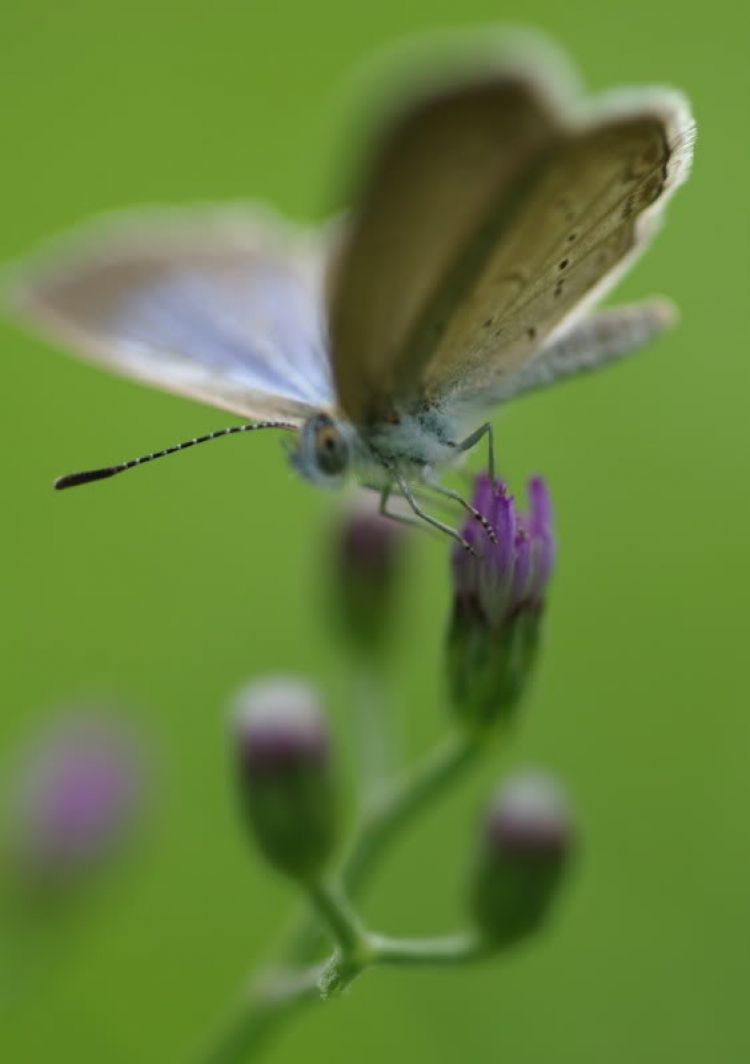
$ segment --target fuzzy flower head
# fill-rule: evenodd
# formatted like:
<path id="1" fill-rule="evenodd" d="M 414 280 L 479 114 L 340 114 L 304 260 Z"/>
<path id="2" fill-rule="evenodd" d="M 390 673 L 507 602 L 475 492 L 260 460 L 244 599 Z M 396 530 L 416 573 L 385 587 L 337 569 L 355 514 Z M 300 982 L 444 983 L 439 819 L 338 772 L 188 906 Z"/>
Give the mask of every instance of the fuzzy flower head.
<path id="1" fill-rule="evenodd" d="M 534 477 L 528 485 L 529 511 L 522 514 L 504 483 L 483 473 L 476 477 L 473 505 L 494 531 L 494 542 L 476 518 L 469 518 L 461 532 L 473 550 L 457 547 L 453 554 L 454 604 L 448 644 L 449 678 L 453 702 L 461 717 L 472 727 L 481 727 L 497 719 L 515 706 L 536 659 L 541 618 L 555 557 L 551 500 L 543 479 Z"/>
<path id="2" fill-rule="evenodd" d="M 474 548 L 475 554 L 456 546 L 453 558 L 454 580 L 457 598 L 465 609 L 478 611 L 490 627 L 499 628 L 523 610 L 541 610 L 554 564 L 555 548 L 553 532 L 551 499 L 545 483 L 540 477 L 530 479 L 528 487 L 529 514 L 521 513 L 503 481 L 481 473 L 476 478 L 473 505 L 495 531 L 496 543 L 492 541 L 476 519 L 469 519 L 462 531 L 463 538 Z"/>
<path id="3" fill-rule="evenodd" d="M 143 752 L 124 722 L 108 712 L 89 710 L 68 713 L 60 717 L 38 737 L 37 741 L 19 760 L 11 801 L 13 846 L 17 866 L 28 882 L 40 885 L 68 882 L 104 859 L 123 842 L 141 805 L 145 771 Z"/>

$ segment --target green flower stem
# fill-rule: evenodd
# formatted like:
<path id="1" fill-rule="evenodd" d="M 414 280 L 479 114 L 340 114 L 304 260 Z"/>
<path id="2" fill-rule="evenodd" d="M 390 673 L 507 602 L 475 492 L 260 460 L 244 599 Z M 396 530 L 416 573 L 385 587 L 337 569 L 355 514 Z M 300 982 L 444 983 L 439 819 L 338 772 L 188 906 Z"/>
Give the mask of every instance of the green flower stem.
<path id="1" fill-rule="evenodd" d="M 359 974 L 369 967 L 381 964 L 406 965 L 448 965 L 468 963 L 480 959 L 488 954 L 488 948 L 475 932 L 466 933 L 438 938 L 410 939 L 390 938 L 369 932 L 363 940 L 359 957 L 350 960 L 337 950 L 324 966 L 320 975 L 318 985 L 320 996 L 324 999 L 340 994 Z"/>
<path id="2" fill-rule="evenodd" d="M 482 746 L 471 736 L 452 734 L 435 748 L 407 774 L 395 782 L 363 822 L 351 851 L 344 863 L 341 874 L 342 884 L 348 896 L 355 896 L 367 880 L 371 870 L 393 839 L 424 807 L 437 797 L 472 763 Z"/>
<path id="3" fill-rule="evenodd" d="M 356 914 L 338 889 L 330 884 L 322 881 L 315 881 L 304 884 L 312 904 L 322 921 L 329 929 L 343 956 L 347 959 L 357 957 L 362 951 L 365 940 L 365 933 Z"/>
<path id="4" fill-rule="evenodd" d="M 319 983 L 323 972 L 323 966 L 301 970 L 267 973 L 240 997 L 207 1051 L 196 1057 L 195 1064 L 233 1064 L 254 1059 L 262 1053 L 267 1043 L 293 1014 L 308 1002 L 320 999 Z"/>
<path id="5" fill-rule="evenodd" d="M 363 811 L 367 810 L 380 799 L 392 769 L 393 757 L 393 721 L 384 683 L 382 663 L 368 656 L 359 655 L 352 665 L 352 705 Z"/>
<path id="6" fill-rule="evenodd" d="M 472 763 L 483 746 L 474 736 L 455 733 L 446 738 L 398 780 L 394 781 L 364 818 L 341 870 L 341 882 L 347 897 L 356 898 L 366 883 L 371 871 L 392 841 L 422 809 L 451 785 Z M 325 945 L 318 922 L 307 920 L 290 937 L 282 955 L 287 964 L 309 963 L 319 956 Z"/>
<path id="7" fill-rule="evenodd" d="M 370 949 L 372 953 L 372 963 L 377 964 L 412 965 L 444 965 L 461 964 L 478 960 L 487 955 L 487 947 L 481 938 L 474 932 L 466 932 L 461 934 L 429 939 L 411 939 L 391 938 L 375 935 L 369 937 Z"/>
<path id="8" fill-rule="evenodd" d="M 453 964 L 477 958 L 482 952 L 473 938 L 467 935 L 435 940 L 395 940 L 376 935 L 365 936 L 357 918 L 334 889 L 317 885 L 309 889 L 310 900 L 316 913 L 321 916 L 340 946 L 324 964 L 299 970 L 321 952 L 324 942 L 317 922 L 309 920 L 294 932 L 282 954 L 284 967 L 274 980 L 267 980 L 255 991 L 243 997 L 212 1050 L 200 1060 L 200 1064 L 238 1064 L 255 1058 L 278 1028 L 307 1002 L 342 991 L 368 964 Z M 427 804 L 441 795 L 473 762 L 485 744 L 470 736 L 453 734 L 437 746 L 405 776 L 394 782 L 365 817 L 340 875 L 345 896 L 356 896 L 389 844 Z"/>
<path id="9" fill-rule="evenodd" d="M 474 736 L 455 733 L 443 740 L 409 771 L 393 783 L 364 817 L 352 847 L 341 868 L 341 882 L 347 897 L 356 898 L 364 887 L 371 871 L 391 842 L 423 808 L 450 786 L 471 764 L 482 748 L 482 744 Z M 318 922 L 307 919 L 292 932 L 282 953 L 285 963 L 292 965 L 311 962 L 321 955 L 326 943 Z"/>

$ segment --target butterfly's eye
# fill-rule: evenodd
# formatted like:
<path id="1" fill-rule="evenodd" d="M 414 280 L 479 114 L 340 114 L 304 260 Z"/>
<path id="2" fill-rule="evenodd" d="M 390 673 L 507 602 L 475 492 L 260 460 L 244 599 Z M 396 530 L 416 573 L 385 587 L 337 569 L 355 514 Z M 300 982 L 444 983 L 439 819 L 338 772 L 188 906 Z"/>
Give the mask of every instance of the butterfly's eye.
<path id="1" fill-rule="evenodd" d="M 317 464 L 324 475 L 337 477 L 344 473 L 348 465 L 349 459 L 349 448 L 341 433 L 333 423 L 328 421 L 316 427 L 315 438 L 315 453 Z"/>
<path id="2" fill-rule="evenodd" d="M 292 463 L 305 478 L 323 487 L 335 487 L 339 485 L 350 463 L 350 446 L 344 430 L 328 414 L 320 412 L 309 418 L 300 431 L 298 447 L 291 457 Z"/>

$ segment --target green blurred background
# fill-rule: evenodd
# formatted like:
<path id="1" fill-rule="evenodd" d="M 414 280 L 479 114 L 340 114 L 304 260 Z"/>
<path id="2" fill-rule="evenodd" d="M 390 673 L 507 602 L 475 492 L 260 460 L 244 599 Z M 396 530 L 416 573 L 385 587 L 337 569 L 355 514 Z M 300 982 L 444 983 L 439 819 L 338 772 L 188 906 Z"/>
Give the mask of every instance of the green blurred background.
<path id="1" fill-rule="evenodd" d="M 368 899 L 367 914 L 386 930 L 411 933 L 450 929 L 461 921 L 460 896 L 479 802 L 498 776 L 511 766 L 543 762 L 569 782 L 579 813 L 586 848 L 551 933 L 503 963 L 468 971 L 370 973 L 340 1002 L 311 1011 L 285 1032 L 270 1058 L 277 1061 L 400 1060 L 519 1064 L 742 1061 L 748 1054 L 746 1011 L 750 956 L 748 585 L 748 360 L 746 350 L 750 66 L 747 7 L 725 0 L 710 4 L 528 0 L 501 5 L 477 0 L 288 3 L 7 0 L 0 18 L 0 142 L 3 148 L 0 248 L 3 259 L 96 211 L 130 204 L 252 197 L 271 200 L 296 218 L 320 219 L 331 205 L 348 105 L 340 87 L 371 51 L 423 27 L 500 20 L 543 27 L 573 53 L 592 89 L 623 83 L 673 82 L 692 96 L 700 127 L 694 176 L 671 205 L 665 233 L 617 292 L 620 299 L 667 291 L 684 310 L 681 328 L 624 367 L 520 403 L 500 419 L 502 467 L 518 490 L 529 471 L 544 471 L 556 497 L 561 545 L 542 670 L 518 742 L 403 840 Z M 249 675 L 280 669 L 308 674 L 326 691 L 346 749 L 346 674 L 328 624 L 320 572 L 333 501 L 296 481 L 272 437 L 225 441 L 104 486 L 59 496 L 49 488 L 55 474 L 143 453 L 222 426 L 224 414 L 100 374 L 3 323 L 3 654 L 0 744 L 6 753 L 36 728 L 37 718 L 57 702 L 105 691 L 136 704 L 158 766 L 150 820 L 120 880 L 101 885 L 69 934 L 45 951 L 45 977 L 1 1019 L 0 1056 L 13 1064 L 183 1063 L 212 1030 L 249 963 L 270 946 L 295 897 L 256 857 L 237 823 L 226 736 L 226 697 Z M 448 597 L 445 548 L 425 537 L 416 543 L 401 613 L 394 676 L 408 752 L 417 753 L 444 727 L 439 655 Z"/>

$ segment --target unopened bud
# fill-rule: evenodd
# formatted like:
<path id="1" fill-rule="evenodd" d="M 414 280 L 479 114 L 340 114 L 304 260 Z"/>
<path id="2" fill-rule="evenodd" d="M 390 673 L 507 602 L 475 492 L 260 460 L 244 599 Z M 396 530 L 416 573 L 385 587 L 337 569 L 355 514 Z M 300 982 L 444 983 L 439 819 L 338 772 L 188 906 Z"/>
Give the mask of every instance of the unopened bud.
<path id="1" fill-rule="evenodd" d="M 401 569 L 404 544 L 404 528 L 396 522 L 380 514 L 370 500 L 362 499 L 342 514 L 335 532 L 333 565 L 336 588 L 334 598 L 341 628 L 357 650 L 366 654 L 380 653 L 387 636 Z"/>
<path id="2" fill-rule="evenodd" d="M 293 877 L 306 878 L 317 874 L 330 856 L 336 840 L 336 804 L 330 761 L 330 738 L 316 693 L 303 681 L 280 677 L 254 682 L 241 691 L 236 699 L 235 722 L 242 797 L 248 819 L 259 846 L 272 864 Z"/>
<path id="3" fill-rule="evenodd" d="M 518 774 L 502 786 L 491 805 L 485 822 L 474 886 L 474 908 L 477 925 L 489 944 L 498 949 L 514 944 L 537 931 L 546 919 L 563 878 L 573 845 L 573 826 L 565 797 L 556 782 L 544 773 L 536 771 Z"/>

